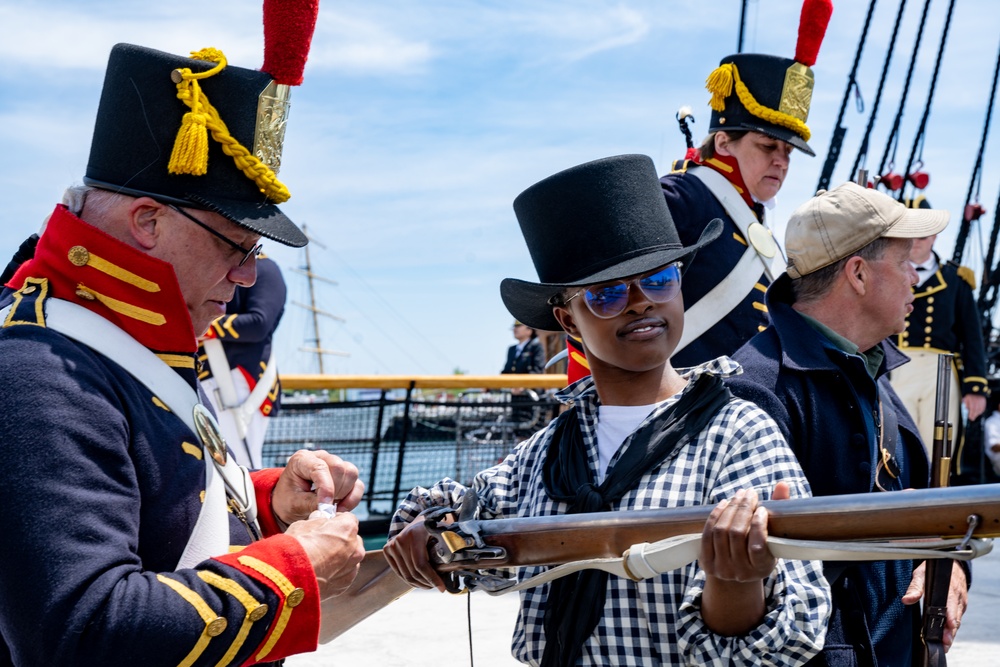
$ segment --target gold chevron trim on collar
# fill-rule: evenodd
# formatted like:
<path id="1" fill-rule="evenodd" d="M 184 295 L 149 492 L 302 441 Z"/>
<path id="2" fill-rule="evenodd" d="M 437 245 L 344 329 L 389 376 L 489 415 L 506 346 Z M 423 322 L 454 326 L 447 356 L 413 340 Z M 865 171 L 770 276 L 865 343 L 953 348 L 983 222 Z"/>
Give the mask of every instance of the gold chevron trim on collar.
<path id="1" fill-rule="evenodd" d="M 82 246 L 71 247 L 68 254 L 69 261 L 76 266 L 88 266 L 119 280 L 147 292 L 160 292 L 160 286 L 156 282 L 146 279 L 94 254 Z"/>
<path id="2" fill-rule="evenodd" d="M 81 283 L 78 287 L 77 295 L 85 299 L 84 294 L 89 295 L 91 300 L 95 299 L 114 312 L 148 324 L 159 326 L 167 323 L 164 315 L 111 297 L 87 287 Z"/>

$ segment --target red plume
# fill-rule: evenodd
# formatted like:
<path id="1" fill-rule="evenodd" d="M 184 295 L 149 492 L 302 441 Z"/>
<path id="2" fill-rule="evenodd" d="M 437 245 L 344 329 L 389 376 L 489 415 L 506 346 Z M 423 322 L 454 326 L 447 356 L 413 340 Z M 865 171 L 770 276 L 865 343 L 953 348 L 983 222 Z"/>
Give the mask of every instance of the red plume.
<path id="1" fill-rule="evenodd" d="M 264 39 L 264 62 L 262 70 L 270 75 L 278 84 L 297 85 L 302 84 L 304 68 L 308 55 L 319 9 L 319 0 L 264 0 L 263 7 Z"/>
<path id="2" fill-rule="evenodd" d="M 798 40 L 796 48 L 795 60 L 809 67 L 815 64 L 818 52 L 826 31 L 833 9 L 832 0 L 805 0 L 801 13 Z"/>

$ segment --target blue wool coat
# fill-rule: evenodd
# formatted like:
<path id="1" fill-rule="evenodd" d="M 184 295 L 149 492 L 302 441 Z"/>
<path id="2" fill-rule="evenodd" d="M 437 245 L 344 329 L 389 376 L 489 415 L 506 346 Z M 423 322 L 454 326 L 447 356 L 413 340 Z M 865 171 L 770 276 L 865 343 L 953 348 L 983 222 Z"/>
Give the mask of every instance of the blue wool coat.
<path id="1" fill-rule="evenodd" d="M 708 223 L 717 217 L 723 221 L 723 233 L 685 267 L 682 283 L 682 293 L 685 309 L 690 308 L 726 278 L 733 270 L 746 251 L 748 246 L 735 223 L 709 189 L 697 177 L 679 170 L 660 178 L 661 187 L 681 242 L 686 246 L 696 243 Z M 769 282 L 762 269 L 756 285 L 729 314 L 721 313 L 718 322 L 672 357 L 672 364 L 677 368 L 692 367 L 723 355 L 730 356 L 742 345 L 767 326 L 769 322 L 764 302 L 764 294 Z"/>
<path id="2" fill-rule="evenodd" d="M 772 324 L 737 351 L 733 358 L 744 367 L 743 375 L 731 378 L 728 384 L 735 395 L 757 403 L 775 419 L 802 466 L 815 496 L 873 492 L 877 444 L 871 422 L 864 415 L 876 402 L 876 383 L 869 375 L 861 357 L 837 350 L 792 307 L 791 279 L 785 273 L 771 285 L 766 298 Z M 918 639 L 919 606 L 903 606 L 899 599 L 910 582 L 913 564 L 909 561 L 850 565 L 828 564 L 827 574 L 833 589 L 835 609 L 825 650 L 812 664 L 836 666 L 868 665 L 879 656 L 881 665 L 910 665 L 907 658 Z M 903 470 L 898 487 L 926 488 L 929 483 L 929 464 L 916 427 L 884 374 L 908 360 L 888 341 L 881 342 L 885 357 L 877 374 L 878 384 L 896 411 L 899 434 L 895 449 Z M 850 622 L 859 610 L 864 614 L 865 625 Z"/>

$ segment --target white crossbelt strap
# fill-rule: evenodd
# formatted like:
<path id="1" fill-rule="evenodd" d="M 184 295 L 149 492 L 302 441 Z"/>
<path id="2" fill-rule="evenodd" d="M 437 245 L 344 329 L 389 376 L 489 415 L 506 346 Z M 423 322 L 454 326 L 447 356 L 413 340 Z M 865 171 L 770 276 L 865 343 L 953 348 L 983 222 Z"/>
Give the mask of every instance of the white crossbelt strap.
<path id="1" fill-rule="evenodd" d="M 246 399 L 240 403 L 232 376 L 232 372 L 221 341 L 213 338 L 202 342 L 214 378 L 217 384 L 220 402 L 224 409 L 233 415 L 240 439 L 246 439 L 248 426 L 254 414 L 265 401 L 277 376 L 277 370 L 273 348 L 263 373 Z"/>
<path id="2" fill-rule="evenodd" d="M 157 396 L 192 432 L 197 433 L 193 417 L 194 407 L 200 403 L 197 393 L 174 371 L 158 357 L 114 324 L 87 309 L 67 301 L 51 298 L 45 301 L 46 327 L 81 343 L 111 359 Z M 248 520 L 254 522 L 256 515 L 255 498 L 247 471 L 238 466 L 231 456 L 224 468 L 217 468 L 209 452 L 203 445 L 203 457 L 206 463 L 206 487 L 205 498 L 195 526 L 176 569 L 192 567 L 209 557 L 227 554 L 230 540 L 226 490 L 227 482 L 241 492 L 238 501 L 245 506 Z M 0 312 L 0 320 L 4 319 L 8 308 Z"/>
<path id="3" fill-rule="evenodd" d="M 748 240 L 748 247 L 736 265 L 721 282 L 696 302 L 686 307 L 683 334 L 675 350 L 675 354 L 697 339 L 737 307 L 755 287 L 762 272 L 771 280 L 781 271 L 772 272 L 772 262 L 780 257 L 780 251 L 771 259 L 761 256 L 750 242 L 749 226 L 760 223 L 735 188 L 725 177 L 714 170 L 706 167 L 692 167 L 686 172 L 699 179 L 716 197 L 732 219 L 744 238 Z"/>
<path id="4" fill-rule="evenodd" d="M 885 560 L 942 559 L 970 560 L 988 554 L 992 549 L 992 539 L 973 539 L 960 551 L 942 551 L 962 544 L 962 539 L 892 542 L 822 542 L 769 537 L 767 543 L 771 554 L 777 558 L 800 560 L 874 561 Z M 498 590 L 488 590 L 492 596 L 529 589 L 584 569 L 598 569 L 617 576 L 637 581 L 654 577 L 685 566 L 698 559 L 701 543 L 701 534 L 689 534 L 672 537 L 652 544 L 648 543 L 633 545 L 621 557 L 584 560 L 558 566 L 522 581 L 516 585 Z"/>

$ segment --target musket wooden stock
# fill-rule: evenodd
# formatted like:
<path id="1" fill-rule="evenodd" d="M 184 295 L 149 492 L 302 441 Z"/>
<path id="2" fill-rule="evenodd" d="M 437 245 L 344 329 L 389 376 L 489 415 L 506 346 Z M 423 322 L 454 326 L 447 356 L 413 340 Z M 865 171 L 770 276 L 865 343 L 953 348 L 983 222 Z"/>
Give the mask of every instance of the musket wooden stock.
<path id="1" fill-rule="evenodd" d="M 763 503 L 769 512 L 768 534 L 793 539 L 847 541 L 965 536 L 970 514 L 979 518 L 973 537 L 1000 537 L 1000 484 L 949 488 L 794 499 Z M 691 507 L 522 518 L 473 522 L 487 546 L 505 548 L 506 556 L 500 559 L 482 559 L 475 563 L 456 561 L 435 565 L 441 573 L 464 569 L 565 563 L 583 559 L 617 557 L 634 544 L 656 541 L 677 535 L 700 533 L 712 507 Z M 323 622 L 319 641 L 328 642 L 410 590 L 407 584 L 390 570 L 381 551 L 368 552 L 358 577 L 348 592 L 322 602 Z"/>

